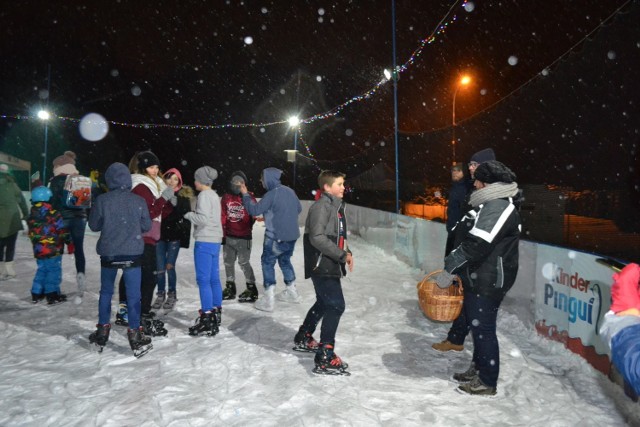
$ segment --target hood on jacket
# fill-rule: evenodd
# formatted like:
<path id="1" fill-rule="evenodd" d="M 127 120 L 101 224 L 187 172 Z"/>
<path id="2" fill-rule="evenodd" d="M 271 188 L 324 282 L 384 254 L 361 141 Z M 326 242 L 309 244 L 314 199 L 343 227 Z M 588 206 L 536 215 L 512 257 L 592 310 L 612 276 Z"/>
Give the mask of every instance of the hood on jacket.
<path id="1" fill-rule="evenodd" d="M 248 180 L 244 172 L 240 171 L 234 171 L 231 175 L 229 181 L 229 190 L 234 194 L 239 194 L 240 192 L 238 184 L 243 183 L 247 186 Z"/>
<path id="2" fill-rule="evenodd" d="M 116 162 L 109 166 L 105 173 L 105 179 L 107 186 L 110 190 L 120 189 L 124 189 L 131 190 L 132 186 L 132 180 L 131 175 L 127 166 L 122 163 Z"/>
<path id="3" fill-rule="evenodd" d="M 168 170 L 163 174 L 163 179 L 167 179 L 165 177 L 169 174 L 173 174 L 177 176 L 179 181 L 178 186 L 173 190 L 176 192 L 180 191 L 183 185 L 183 180 L 181 174 L 177 169 L 173 168 L 172 168 Z"/>
<path id="4" fill-rule="evenodd" d="M 283 171 L 272 167 L 270 167 L 263 170 L 262 175 L 262 183 L 264 188 L 269 191 L 281 185 L 281 178 Z"/>

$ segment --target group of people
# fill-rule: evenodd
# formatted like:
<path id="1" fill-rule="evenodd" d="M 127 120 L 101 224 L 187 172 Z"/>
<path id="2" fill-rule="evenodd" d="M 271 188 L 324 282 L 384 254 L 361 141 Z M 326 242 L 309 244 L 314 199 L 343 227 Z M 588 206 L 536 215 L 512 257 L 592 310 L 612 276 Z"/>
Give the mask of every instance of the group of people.
<path id="1" fill-rule="evenodd" d="M 268 167 L 262 171 L 261 182 L 266 192 L 259 201 L 248 189 L 246 176 L 241 170 L 230 174 L 228 190 L 221 199 L 212 187 L 219 173 L 208 165 L 194 171 L 195 191 L 185 184 L 178 169 L 172 168 L 161 174 L 159 158 L 151 151 L 136 152 L 128 165 L 117 162 L 110 165 L 104 175 L 105 187 L 93 193 L 92 207 L 80 209 L 64 205 L 63 191 L 67 177 L 78 175 L 73 152 L 68 151 L 54 160 L 53 177 L 47 185 L 37 185 L 31 192 L 32 209 L 28 212 L 24 199 L 11 176 L 0 167 L 0 190 L 4 191 L 5 180 L 19 210 L 6 217 L 16 221 L 10 236 L 2 239 L 3 255 L 11 261 L 21 217 L 26 217 L 38 268 L 32 284 L 32 302 L 37 303 L 46 297 L 48 304 L 64 303 L 66 296 L 60 291 L 63 253 L 75 254 L 76 279 L 80 295 L 86 286 L 83 245 L 86 226 L 100 234 L 96 248 L 101 264 L 98 323 L 88 339 L 101 349 L 108 343 L 111 326 L 111 304 L 118 270 L 122 270 L 119 286 L 119 303 L 115 318 L 115 324 L 126 326 L 131 349 L 138 358 L 152 349 L 151 337 L 166 335 L 168 331 L 152 310 L 172 310 L 178 299 L 175 266 L 180 248 L 189 248 L 193 228 L 195 270 L 200 299 L 199 316 L 187 332 L 191 335 L 217 335 L 222 318 L 222 301 L 236 299 L 235 262 L 239 264 L 246 280 L 246 289 L 238 295 L 238 301 L 255 303 L 256 309 L 272 313 L 276 301 L 299 303 L 303 301 L 296 288 L 296 275 L 291 260 L 300 232 L 298 218 L 303 208 L 294 191 L 281 183 L 282 170 Z M 323 194 L 311 208 L 304 228 L 305 278 L 312 277 L 317 299 L 294 337 L 294 350 L 316 353 L 314 371 L 321 374 L 348 374 L 346 365 L 334 352 L 336 330 L 345 307 L 340 280 L 353 266 L 353 259 L 347 244 L 347 231 L 344 202 L 344 174 L 324 170 L 317 179 Z M 251 266 L 252 230 L 255 221 L 264 221 L 265 233 L 261 261 L 264 291 L 259 295 L 254 271 Z M 276 295 L 276 263 L 280 267 L 285 284 L 284 289 Z M 218 266 L 221 249 L 227 282 L 223 292 Z M 322 319 L 321 342 L 314 340 L 313 334 Z M 3 262 L 3 276 L 8 263 Z M 94 172 L 91 182 L 97 182 Z"/>

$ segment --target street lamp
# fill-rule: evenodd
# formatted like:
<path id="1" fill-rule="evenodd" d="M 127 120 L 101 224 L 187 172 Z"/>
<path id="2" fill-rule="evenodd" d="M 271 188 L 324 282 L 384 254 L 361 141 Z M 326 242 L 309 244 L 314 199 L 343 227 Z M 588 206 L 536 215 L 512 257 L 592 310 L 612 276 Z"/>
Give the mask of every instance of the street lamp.
<path id="1" fill-rule="evenodd" d="M 453 97 L 452 125 L 452 164 L 455 164 L 455 146 L 456 142 L 455 135 L 455 129 L 456 125 L 455 116 L 455 106 L 456 96 L 460 87 L 468 85 L 471 81 L 471 78 L 466 75 L 461 77 L 459 81 L 457 82 Z"/>
<path id="2" fill-rule="evenodd" d="M 297 139 L 298 131 L 300 120 L 297 116 L 291 116 L 288 120 L 290 127 L 294 129 L 294 150 L 284 150 L 287 154 L 287 161 L 293 163 L 293 186 L 294 192 L 296 185 L 296 166 L 297 144 Z"/>
<path id="3" fill-rule="evenodd" d="M 48 133 L 48 121 L 51 116 L 49 112 L 45 110 L 41 110 L 37 113 L 37 117 L 44 122 L 44 144 L 43 163 L 42 182 L 45 183 L 46 181 L 46 173 L 47 155 Z"/>

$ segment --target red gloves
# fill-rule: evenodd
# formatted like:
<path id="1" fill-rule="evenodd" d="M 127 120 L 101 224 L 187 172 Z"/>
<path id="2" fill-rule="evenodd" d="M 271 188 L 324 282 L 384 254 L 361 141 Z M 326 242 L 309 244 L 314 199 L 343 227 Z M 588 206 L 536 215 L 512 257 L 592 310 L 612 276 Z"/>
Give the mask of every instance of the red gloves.
<path id="1" fill-rule="evenodd" d="M 74 254 L 75 250 L 75 246 L 74 246 L 73 242 L 67 244 L 67 250 L 69 255 Z"/>
<path id="2" fill-rule="evenodd" d="M 635 308 L 640 310 L 640 266 L 634 263 L 630 263 L 619 272 L 613 275 L 614 282 L 611 289 L 612 303 L 610 309 L 616 313 Z"/>

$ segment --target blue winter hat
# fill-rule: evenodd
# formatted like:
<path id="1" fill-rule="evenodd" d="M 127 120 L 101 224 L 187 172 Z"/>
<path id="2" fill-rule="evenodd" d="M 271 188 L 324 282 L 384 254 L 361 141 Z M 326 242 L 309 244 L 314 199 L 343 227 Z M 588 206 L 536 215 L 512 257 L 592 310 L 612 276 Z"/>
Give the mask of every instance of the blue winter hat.
<path id="1" fill-rule="evenodd" d="M 42 186 L 38 186 L 32 190 L 31 195 L 31 200 L 33 203 L 40 202 L 47 202 L 51 199 L 52 195 L 51 191 L 48 187 Z"/>

